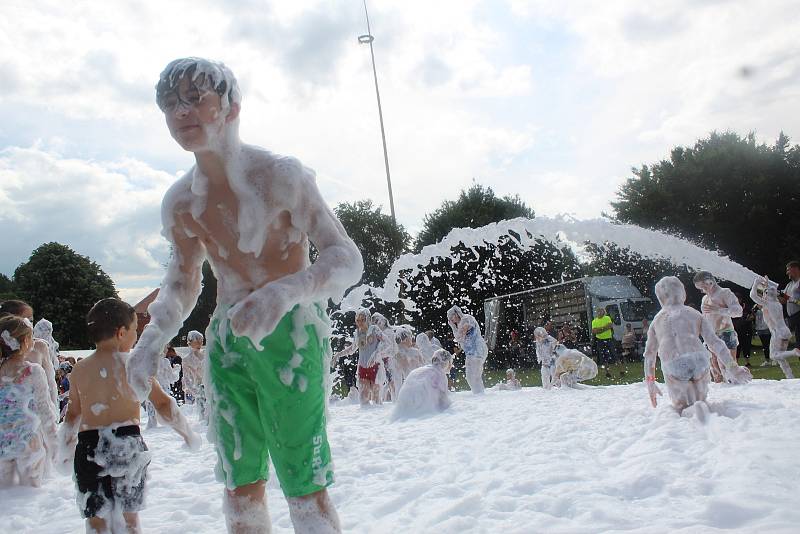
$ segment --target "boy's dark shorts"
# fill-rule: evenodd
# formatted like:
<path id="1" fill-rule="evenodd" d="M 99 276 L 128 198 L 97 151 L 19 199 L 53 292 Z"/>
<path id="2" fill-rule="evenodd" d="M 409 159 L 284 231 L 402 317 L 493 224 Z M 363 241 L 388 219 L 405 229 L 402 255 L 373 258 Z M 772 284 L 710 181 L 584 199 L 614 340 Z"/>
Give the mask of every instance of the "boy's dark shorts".
<path id="1" fill-rule="evenodd" d="M 77 500 L 83 517 L 88 518 L 97 516 L 106 517 L 113 508 L 125 513 L 140 511 L 143 506 L 145 481 L 150 460 L 150 454 L 137 425 L 112 428 L 79 432 L 74 461 L 75 479 L 78 493 Z"/>

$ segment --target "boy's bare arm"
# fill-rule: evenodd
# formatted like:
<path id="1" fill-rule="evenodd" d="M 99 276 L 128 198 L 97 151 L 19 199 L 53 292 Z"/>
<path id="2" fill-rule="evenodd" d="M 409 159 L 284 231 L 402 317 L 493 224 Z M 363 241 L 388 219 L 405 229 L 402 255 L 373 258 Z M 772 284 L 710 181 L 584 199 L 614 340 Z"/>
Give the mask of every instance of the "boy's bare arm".
<path id="1" fill-rule="evenodd" d="M 127 374 L 129 382 L 139 400 L 144 400 L 149 394 L 150 382 L 149 378 L 155 376 L 163 348 L 177 333 L 184 321 L 191 312 L 201 292 L 202 270 L 202 263 L 205 256 L 205 249 L 198 237 L 188 237 L 176 217 L 174 224 L 169 228 L 165 226 L 165 232 L 173 246 L 171 258 L 157 298 L 148 308 L 150 319 L 127 362 Z M 172 218 L 164 217 L 166 226 Z"/>
<path id="2" fill-rule="evenodd" d="M 80 376 L 79 366 L 75 366 L 70 376 L 70 391 L 68 404 L 64 420 L 59 429 L 58 434 L 58 448 L 56 456 L 56 468 L 63 474 L 70 474 L 72 471 L 77 436 L 81 422 L 82 409 L 80 399 L 78 380 Z"/>
<path id="3" fill-rule="evenodd" d="M 338 220 L 326 205 L 319 192 L 310 172 L 298 165 L 296 185 L 301 190 L 293 206 L 287 206 L 294 227 L 306 234 L 319 251 L 318 259 L 308 268 L 265 284 L 229 310 L 232 331 L 239 336 L 247 336 L 255 343 L 272 333 L 279 320 L 297 304 L 325 301 L 329 298 L 338 300 L 348 288 L 358 282 L 363 271 L 363 261 L 360 253 Z"/>
<path id="4" fill-rule="evenodd" d="M 200 437 L 192 431 L 187 420 L 178 407 L 175 399 L 165 393 L 156 380 L 151 378 L 151 386 L 149 398 L 159 416 L 183 438 L 189 448 L 197 448 L 200 444 Z"/>

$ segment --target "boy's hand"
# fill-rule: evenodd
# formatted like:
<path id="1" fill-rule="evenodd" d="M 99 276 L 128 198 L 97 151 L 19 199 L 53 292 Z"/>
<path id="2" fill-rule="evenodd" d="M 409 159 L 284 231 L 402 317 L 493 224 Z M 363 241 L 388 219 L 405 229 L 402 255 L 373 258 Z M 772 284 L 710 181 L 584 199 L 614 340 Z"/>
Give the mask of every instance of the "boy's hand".
<path id="1" fill-rule="evenodd" d="M 185 436 L 185 441 L 186 445 L 189 449 L 194 451 L 199 450 L 202 444 L 202 439 L 200 435 L 190 430 L 186 437 Z"/>
<path id="2" fill-rule="evenodd" d="M 662 393 L 654 381 L 647 381 L 647 387 L 652 406 L 655 408 L 657 405 L 657 398 L 656 400 L 657 395 L 663 395 Z"/>
<path id="3" fill-rule="evenodd" d="M 731 368 L 723 370 L 723 374 L 726 380 L 730 383 L 739 385 L 746 384 L 752 381 L 752 375 L 749 369 L 743 366 L 733 365 Z"/>
<path id="4" fill-rule="evenodd" d="M 268 283 L 258 290 L 253 292 L 226 312 L 230 321 L 231 329 L 236 336 L 249 338 L 256 347 L 260 347 L 260 341 L 272 333 L 279 322 L 299 301 L 294 285 L 276 281 Z"/>

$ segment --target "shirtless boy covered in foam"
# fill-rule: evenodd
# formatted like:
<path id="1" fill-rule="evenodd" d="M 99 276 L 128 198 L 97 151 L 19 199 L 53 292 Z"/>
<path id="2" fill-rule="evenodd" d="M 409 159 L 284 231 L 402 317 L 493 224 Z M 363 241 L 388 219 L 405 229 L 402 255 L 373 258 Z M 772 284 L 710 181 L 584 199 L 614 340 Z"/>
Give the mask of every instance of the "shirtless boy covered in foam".
<path id="1" fill-rule="evenodd" d="M 145 481 L 150 457 L 139 428 L 140 404 L 127 382 L 125 367 L 128 352 L 136 341 L 137 317 L 131 306 L 115 298 L 107 298 L 96 303 L 87 316 L 88 333 L 96 346 L 96 351 L 76 364 L 70 376 L 70 395 L 64 423 L 60 430 L 60 470 L 65 472 L 73 465 L 79 505 L 87 523 L 87 532 L 99 533 L 114 532 L 139 532 L 137 512 L 143 507 Z M 198 447 L 201 439 L 192 432 L 173 398 L 167 395 L 153 379 L 149 398 L 159 415 L 192 447 Z"/>
<path id="2" fill-rule="evenodd" d="M 238 128 L 241 98 L 234 74 L 223 64 L 196 58 L 173 60 L 162 73 L 157 88 L 157 99 L 172 137 L 195 156 L 196 165 L 167 191 L 162 208 L 163 233 L 173 246 L 173 253 L 158 298 L 148 307 L 151 318 L 132 356 L 132 384 L 143 394 L 163 346 L 172 338 L 194 306 L 201 291 L 201 265 L 208 258 L 218 281 L 217 306 L 207 332 L 208 367 L 206 389 L 210 412 L 209 436 L 214 439 L 218 454 L 217 475 L 226 484 L 225 507 L 228 529 L 234 532 L 267 532 L 269 528 L 265 490 L 270 455 L 287 501 L 293 523 L 298 531 L 333 532 L 339 530 L 338 518 L 325 488 L 332 483 L 332 464 L 326 432 L 326 408 L 330 353 L 328 319 L 323 308 L 328 298 L 340 298 L 345 290 L 359 280 L 364 266 L 359 251 L 319 194 L 313 172 L 292 158 L 282 157 L 239 141 Z M 319 251 L 317 262 L 309 262 L 309 239 Z"/>
<path id="3" fill-rule="evenodd" d="M 732 358 L 736 361 L 737 355 L 738 337 L 734 328 L 732 319 L 742 317 L 743 309 L 734 293 L 729 289 L 719 286 L 711 273 L 706 271 L 698 271 L 693 278 L 694 286 L 704 294 L 701 303 L 702 314 L 708 319 L 714 329 L 716 334 L 725 344 Z M 722 382 L 724 378 L 723 368 L 720 364 L 720 359 L 726 358 L 712 349 L 711 368 L 711 378 L 716 382 Z"/>

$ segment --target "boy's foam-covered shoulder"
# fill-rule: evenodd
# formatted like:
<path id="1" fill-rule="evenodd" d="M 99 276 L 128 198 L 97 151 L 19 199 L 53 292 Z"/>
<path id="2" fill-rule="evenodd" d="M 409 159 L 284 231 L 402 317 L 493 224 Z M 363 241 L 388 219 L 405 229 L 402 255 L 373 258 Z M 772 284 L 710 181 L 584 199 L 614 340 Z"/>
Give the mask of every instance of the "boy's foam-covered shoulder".
<path id="1" fill-rule="evenodd" d="M 162 208 L 173 208 L 182 202 L 190 201 L 191 199 L 192 171 L 186 173 L 169 187 L 166 192 L 162 203 Z"/>
<path id="2" fill-rule="evenodd" d="M 269 169 L 272 178 L 296 180 L 304 180 L 315 181 L 316 175 L 314 171 L 300 162 L 300 160 L 292 156 L 287 156 L 273 153 L 267 150 L 253 146 L 247 146 L 246 153 L 248 157 L 251 168 L 264 168 Z"/>

